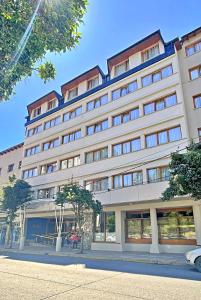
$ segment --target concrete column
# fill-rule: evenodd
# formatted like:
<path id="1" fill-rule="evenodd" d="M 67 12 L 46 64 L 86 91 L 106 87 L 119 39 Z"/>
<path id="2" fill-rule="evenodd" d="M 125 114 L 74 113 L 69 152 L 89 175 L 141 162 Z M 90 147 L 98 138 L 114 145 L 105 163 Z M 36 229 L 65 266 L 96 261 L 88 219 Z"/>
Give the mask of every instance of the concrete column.
<path id="1" fill-rule="evenodd" d="M 193 205 L 193 211 L 195 227 L 195 231 L 196 235 L 197 245 L 201 245 L 201 203 L 196 203 L 194 204 Z"/>
<path id="2" fill-rule="evenodd" d="M 112 126 L 112 116 L 109 116 L 108 119 L 108 128 L 111 128 Z"/>
<path id="3" fill-rule="evenodd" d="M 143 104 L 139 104 L 139 110 L 140 116 L 141 118 L 144 114 L 143 108 Z"/>
<path id="4" fill-rule="evenodd" d="M 115 220 L 116 236 L 116 243 L 120 244 L 120 246 L 119 250 L 123 251 L 125 242 L 125 212 L 121 211 L 117 210 L 119 211 L 115 211 Z"/>
<path id="5" fill-rule="evenodd" d="M 109 158 L 112 157 L 112 145 L 110 143 L 108 146 L 108 156 Z"/>
<path id="6" fill-rule="evenodd" d="M 150 247 L 150 253 L 159 253 L 158 240 L 158 233 L 157 218 L 156 209 L 154 208 L 150 208 L 150 217 L 151 221 L 152 237 L 152 243 Z"/>
<path id="7" fill-rule="evenodd" d="M 113 180 L 112 176 L 109 176 L 108 179 L 108 188 L 110 191 L 113 187 Z"/>

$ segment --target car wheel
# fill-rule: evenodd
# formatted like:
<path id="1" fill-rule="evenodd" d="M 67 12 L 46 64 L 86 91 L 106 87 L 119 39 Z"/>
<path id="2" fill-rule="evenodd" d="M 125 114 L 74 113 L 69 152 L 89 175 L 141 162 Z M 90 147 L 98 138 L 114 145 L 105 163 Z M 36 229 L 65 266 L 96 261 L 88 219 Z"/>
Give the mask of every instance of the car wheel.
<path id="1" fill-rule="evenodd" d="M 198 271 L 201 272 L 201 256 L 199 257 L 195 260 L 195 266 Z"/>

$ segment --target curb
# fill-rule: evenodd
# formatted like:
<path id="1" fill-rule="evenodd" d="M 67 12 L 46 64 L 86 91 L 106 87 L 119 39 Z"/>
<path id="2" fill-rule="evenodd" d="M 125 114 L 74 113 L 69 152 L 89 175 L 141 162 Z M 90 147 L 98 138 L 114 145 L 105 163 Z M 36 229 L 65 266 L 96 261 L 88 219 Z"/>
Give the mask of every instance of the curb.
<path id="1" fill-rule="evenodd" d="M 17 249 L 11 249 L 13 250 L 7 249 L 0 249 L 0 253 L 2 252 L 6 252 L 22 254 L 37 255 L 45 255 L 59 257 L 81 258 L 93 260 L 98 260 L 117 261 L 129 262 L 146 263 L 151 264 L 166 265 L 170 265 L 181 266 L 185 265 L 185 260 L 183 263 L 179 261 L 173 260 L 157 259 L 137 258 L 118 257 L 106 256 L 93 256 L 85 254 L 81 254 L 77 253 L 72 254 L 68 253 L 68 254 L 60 252 L 61 253 L 53 252 L 48 252 L 30 251 L 20 251 Z"/>

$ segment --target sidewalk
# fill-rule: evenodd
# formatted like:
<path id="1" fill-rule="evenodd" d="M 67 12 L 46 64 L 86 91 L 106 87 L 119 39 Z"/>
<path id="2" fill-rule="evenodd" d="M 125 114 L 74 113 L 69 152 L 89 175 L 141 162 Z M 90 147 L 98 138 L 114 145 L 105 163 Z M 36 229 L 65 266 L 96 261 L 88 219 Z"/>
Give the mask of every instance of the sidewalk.
<path id="1" fill-rule="evenodd" d="M 163 253 L 157 254 L 152 254 L 144 252 L 128 252 L 106 251 L 102 251 L 84 250 L 84 254 L 80 254 L 78 250 L 71 249 L 67 248 L 62 248 L 62 252 L 56 252 L 54 247 L 50 247 L 42 246 L 26 246 L 22 252 L 17 249 L 10 249 L 0 248 L 0 253 L 7 253 L 9 252 L 36 255 L 62 256 L 81 258 L 100 260 L 126 261 L 127 262 L 138 262 L 154 264 L 175 265 L 185 265 L 185 254 L 172 254 L 168 253 L 168 254 Z"/>

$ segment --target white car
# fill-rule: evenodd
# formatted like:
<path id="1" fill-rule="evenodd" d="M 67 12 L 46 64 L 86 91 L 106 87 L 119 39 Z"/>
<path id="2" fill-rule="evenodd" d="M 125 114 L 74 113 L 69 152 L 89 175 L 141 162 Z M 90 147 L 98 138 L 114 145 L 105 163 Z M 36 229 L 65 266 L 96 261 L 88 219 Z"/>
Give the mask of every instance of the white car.
<path id="1" fill-rule="evenodd" d="M 189 265 L 194 265 L 199 272 L 201 272 L 201 245 L 200 247 L 193 250 L 187 252 L 186 255 L 186 263 L 191 264 Z"/>

